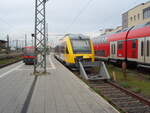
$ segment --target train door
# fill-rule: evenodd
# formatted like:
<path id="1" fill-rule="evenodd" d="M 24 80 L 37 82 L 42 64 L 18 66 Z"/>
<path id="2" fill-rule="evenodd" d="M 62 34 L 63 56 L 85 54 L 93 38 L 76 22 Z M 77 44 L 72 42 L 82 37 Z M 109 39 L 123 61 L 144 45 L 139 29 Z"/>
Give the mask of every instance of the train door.
<path id="1" fill-rule="evenodd" d="M 150 63 L 150 37 L 147 37 L 145 40 L 145 54 L 146 52 L 145 57 L 145 63 Z"/>
<path id="2" fill-rule="evenodd" d="M 65 61 L 68 62 L 70 61 L 68 61 L 69 57 L 69 51 L 66 43 L 65 48 L 65 55 L 64 53 L 65 57 Z"/>
<path id="3" fill-rule="evenodd" d="M 116 59 L 117 57 L 117 41 L 113 42 L 110 42 L 110 58 Z"/>
<path id="4" fill-rule="evenodd" d="M 145 60 L 145 48 L 144 50 L 145 46 L 145 38 L 140 38 L 138 41 L 138 46 L 139 44 L 138 49 L 138 60 L 139 62 L 143 62 L 144 64 Z"/>

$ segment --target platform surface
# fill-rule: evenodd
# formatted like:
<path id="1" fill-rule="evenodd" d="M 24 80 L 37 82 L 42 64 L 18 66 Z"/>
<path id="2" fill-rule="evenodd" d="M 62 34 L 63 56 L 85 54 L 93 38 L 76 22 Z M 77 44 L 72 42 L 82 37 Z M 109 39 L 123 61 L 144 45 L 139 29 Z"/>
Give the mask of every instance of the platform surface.
<path id="1" fill-rule="evenodd" d="M 114 108 L 100 96 L 98 95 L 93 91 L 83 82 L 67 69 L 64 66 L 51 56 L 49 56 L 47 60 L 48 65 L 47 69 L 49 73 L 45 75 L 40 75 L 36 78 L 33 74 L 32 76 L 33 66 L 27 65 L 25 65 L 21 62 L 17 63 L 2 69 L 0 69 L 0 113 L 120 113 Z"/>

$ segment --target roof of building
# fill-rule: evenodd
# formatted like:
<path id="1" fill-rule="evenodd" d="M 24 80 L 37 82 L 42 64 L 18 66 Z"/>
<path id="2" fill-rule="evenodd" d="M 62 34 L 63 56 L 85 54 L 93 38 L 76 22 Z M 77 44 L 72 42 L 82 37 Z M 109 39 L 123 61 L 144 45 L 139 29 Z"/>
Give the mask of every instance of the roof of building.
<path id="1" fill-rule="evenodd" d="M 140 5 L 137 5 L 134 7 L 123 13 L 123 14 L 128 12 L 142 5 L 144 5 L 150 3 L 150 1 L 147 1 L 147 2 L 139 4 Z"/>

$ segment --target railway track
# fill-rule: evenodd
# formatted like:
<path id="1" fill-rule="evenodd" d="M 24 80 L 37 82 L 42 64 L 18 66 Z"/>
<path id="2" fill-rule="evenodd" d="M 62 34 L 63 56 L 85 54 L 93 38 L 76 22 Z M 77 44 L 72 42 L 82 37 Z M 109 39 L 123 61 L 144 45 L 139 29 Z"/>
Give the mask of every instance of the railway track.
<path id="1" fill-rule="evenodd" d="M 0 60 L 12 58 L 19 56 L 22 56 L 23 53 L 11 53 L 9 54 L 0 54 Z"/>
<path id="2" fill-rule="evenodd" d="M 9 59 L 13 59 L 17 57 L 21 57 L 22 55 L 22 53 L 12 53 L 10 54 L 0 54 L 0 61 Z M 7 66 L 18 62 L 22 60 L 22 58 L 20 58 L 15 60 L 9 61 L 6 63 L 0 63 L 0 69 Z"/>
<path id="3" fill-rule="evenodd" d="M 18 60 L 5 64 L 0 64 L 0 69 L 10 65 L 16 63 L 20 61 L 22 61 L 22 59 L 18 59 Z"/>
<path id="4" fill-rule="evenodd" d="M 150 101 L 143 98 L 123 88 L 112 82 L 95 81 L 94 82 L 90 81 L 88 83 L 90 87 L 94 89 L 110 102 L 112 104 L 115 106 L 121 111 L 125 113 L 150 113 Z"/>

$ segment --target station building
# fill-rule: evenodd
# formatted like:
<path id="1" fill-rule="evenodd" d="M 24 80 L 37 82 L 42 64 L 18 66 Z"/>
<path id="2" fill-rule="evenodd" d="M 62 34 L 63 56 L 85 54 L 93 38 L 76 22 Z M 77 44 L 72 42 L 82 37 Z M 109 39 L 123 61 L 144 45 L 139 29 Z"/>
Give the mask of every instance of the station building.
<path id="1" fill-rule="evenodd" d="M 125 28 L 135 26 L 133 25 L 143 24 L 147 22 L 150 22 L 150 1 L 148 1 L 148 2 L 140 4 L 131 9 L 126 12 L 122 14 L 122 27 Z"/>
<path id="2" fill-rule="evenodd" d="M 0 52 L 7 48 L 7 41 L 3 40 L 0 40 Z"/>

